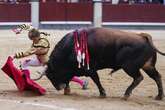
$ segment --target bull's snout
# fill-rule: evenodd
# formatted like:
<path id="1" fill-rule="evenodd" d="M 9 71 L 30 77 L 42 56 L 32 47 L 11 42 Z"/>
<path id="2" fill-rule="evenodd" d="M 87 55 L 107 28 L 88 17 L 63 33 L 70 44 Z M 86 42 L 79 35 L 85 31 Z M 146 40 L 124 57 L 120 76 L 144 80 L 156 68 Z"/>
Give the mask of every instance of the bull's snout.
<path id="1" fill-rule="evenodd" d="M 60 84 L 58 88 L 58 90 L 61 90 L 65 88 L 66 86 L 66 84 Z"/>

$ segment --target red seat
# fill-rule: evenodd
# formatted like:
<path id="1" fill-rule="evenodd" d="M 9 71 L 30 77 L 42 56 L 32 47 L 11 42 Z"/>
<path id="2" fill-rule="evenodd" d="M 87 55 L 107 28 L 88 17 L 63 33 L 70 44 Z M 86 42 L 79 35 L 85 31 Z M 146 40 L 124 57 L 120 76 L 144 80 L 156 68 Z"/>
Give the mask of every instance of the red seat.
<path id="1" fill-rule="evenodd" d="M 30 79 L 30 72 L 28 70 L 22 71 L 16 68 L 13 63 L 12 60 L 13 62 L 13 58 L 9 56 L 5 64 L 1 69 L 11 78 L 13 79 L 19 91 L 30 90 L 35 92 L 41 95 L 45 94 L 46 90 L 39 85 L 37 83 Z"/>

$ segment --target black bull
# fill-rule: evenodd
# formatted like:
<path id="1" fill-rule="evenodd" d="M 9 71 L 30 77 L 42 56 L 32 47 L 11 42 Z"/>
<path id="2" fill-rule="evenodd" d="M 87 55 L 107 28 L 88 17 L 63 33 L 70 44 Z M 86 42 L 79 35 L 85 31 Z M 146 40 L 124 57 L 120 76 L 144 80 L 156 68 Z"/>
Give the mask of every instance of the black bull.
<path id="1" fill-rule="evenodd" d="M 153 45 L 151 35 L 144 33 L 139 34 L 130 32 L 125 32 L 118 30 L 109 29 L 103 28 L 87 28 L 86 31 L 88 35 L 87 39 L 90 56 L 90 71 L 85 67 L 78 69 L 77 64 L 76 55 L 74 51 L 74 45 L 73 32 L 70 33 L 63 37 L 57 44 L 51 54 L 48 63 L 48 67 L 46 71 L 48 78 L 57 90 L 63 89 L 65 84 L 65 88 L 69 87 L 69 82 L 73 76 L 89 76 L 94 82 L 97 86 L 99 90 L 101 96 L 105 97 L 106 95 L 105 91 L 100 82 L 97 71 L 98 70 L 106 68 L 111 68 L 114 72 L 122 68 L 127 74 L 133 78 L 133 82 L 127 89 L 124 95 L 124 98 L 127 99 L 130 95 L 135 87 L 143 80 L 143 76 L 140 72 L 140 69 L 144 70 L 144 72 L 156 82 L 158 89 L 158 94 L 155 98 L 159 100 L 163 99 L 164 95 L 162 83 L 161 76 L 155 67 L 156 62 L 157 58 L 157 52 L 165 56 L 165 54 L 161 52 Z"/>

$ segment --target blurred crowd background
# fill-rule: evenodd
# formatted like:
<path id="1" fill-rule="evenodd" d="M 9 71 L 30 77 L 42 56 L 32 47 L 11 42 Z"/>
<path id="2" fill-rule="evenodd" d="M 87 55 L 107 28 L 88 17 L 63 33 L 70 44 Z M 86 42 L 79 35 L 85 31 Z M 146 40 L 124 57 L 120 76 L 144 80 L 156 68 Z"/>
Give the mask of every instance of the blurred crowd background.
<path id="1" fill-rule="evenodd" d="M 164 3 L 165 5 L 165 0 L 102 0 L 102 2 L 108 2 L 114 4 L 163 4 Z M 41 2 L 66 2 L 70 3 L 85 2 L 93 2 L 93 0 L 38 0 Z M 35 1 L 37 0 L 0 0 L 1 5 L 3 3 L 9 3 L 13 4 L 18 3 L 16 4 L 21 3 L 26 3 Z"/>

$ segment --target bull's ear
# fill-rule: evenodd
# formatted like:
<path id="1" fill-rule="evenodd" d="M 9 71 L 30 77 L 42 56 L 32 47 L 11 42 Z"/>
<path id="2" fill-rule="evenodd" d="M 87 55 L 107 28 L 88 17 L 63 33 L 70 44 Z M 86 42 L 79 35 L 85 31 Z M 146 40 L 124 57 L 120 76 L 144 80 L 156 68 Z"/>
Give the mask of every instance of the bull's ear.
<path id="1" fill-rule="evenodd" d="M 51 68 L 50 67 L 52 66 L 48 66 L 51 64 L 47 63 L 47 65 L 46 65 L 44 70 L 45 74 L 47 74 L 51 73 Z"/>

